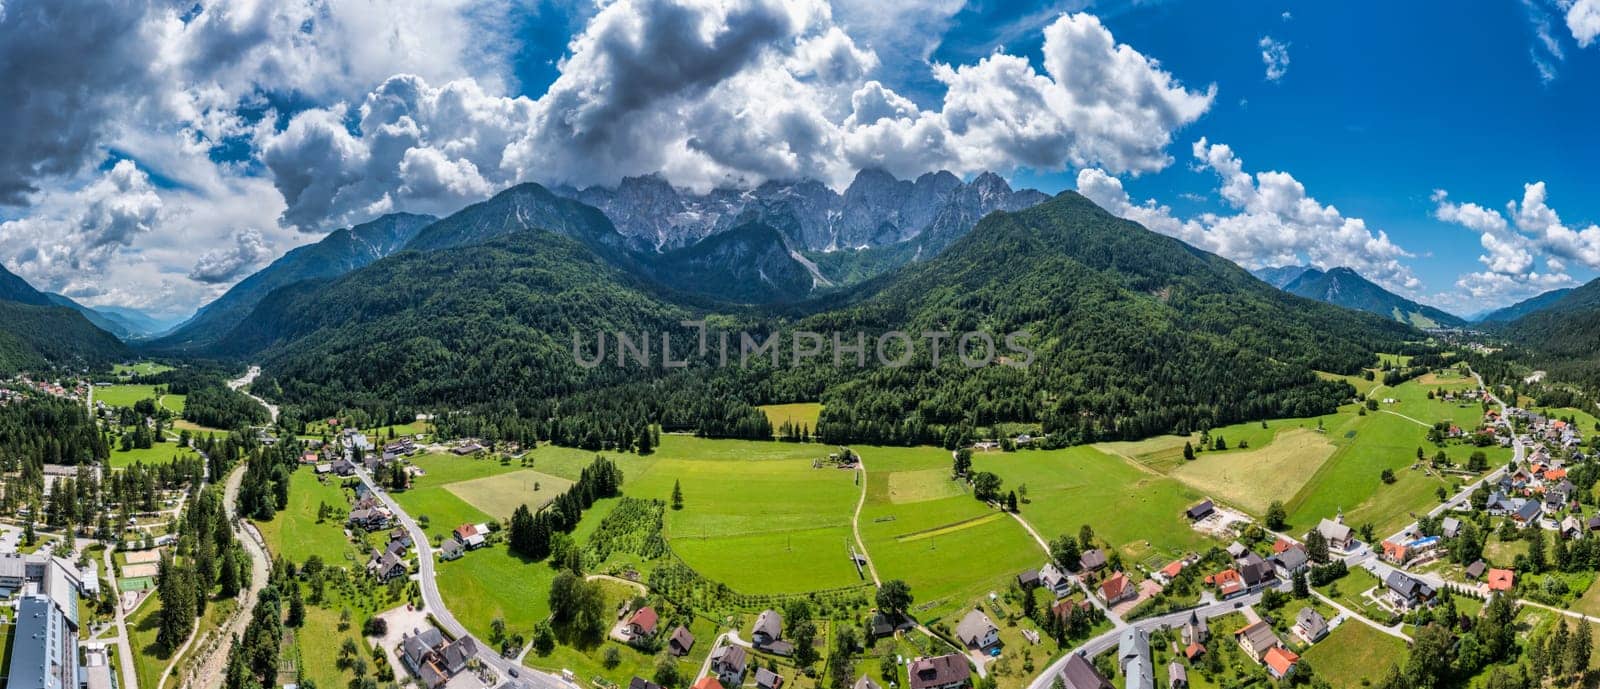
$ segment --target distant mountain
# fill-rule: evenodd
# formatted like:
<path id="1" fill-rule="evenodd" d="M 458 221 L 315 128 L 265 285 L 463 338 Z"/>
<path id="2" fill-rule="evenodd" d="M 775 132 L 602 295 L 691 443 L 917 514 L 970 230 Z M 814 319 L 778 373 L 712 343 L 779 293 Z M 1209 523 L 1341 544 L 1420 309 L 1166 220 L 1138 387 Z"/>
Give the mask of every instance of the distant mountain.
<path id="1" fill-rule="evenodd" d="M 1353 309 L 1375 313 L 1418 328 L 1461 327 L 1467 324 L 1465 320 L 1436 308 L 1420 304 L 1396 295 L 1364 278 L 1351 269 L 1339 267 L 1326 271 L 1307 269 L 1296 279 L 1281 288 L 1293 294 Z"/>
<path id="2" fill-rule="evenodd" d="M 1252 275 L 1277 288 L 1282 289 L 1309 271 L 1316 270 L 1310 266 L 1282 266 L 1261 268 L 1251 271 Z"/>
<path id="3" fill-rule="evenodd" d="M 839 264 L 842 273 L 826 276 L 830 282 L 845 283 L 850 276 L 875 274 L 912 260 L 931 257 L 971 229 L 982 216 L 997 210 L 1021 210 L 1050 198 L 1037 190 L 1013 190 L 1000 176 L 985 172 L 968 183 L 946 171 L 927 173 L 913 180 L 900 180 L 879 169 L 863 169 L 841 195 L 819 181 L 769 182 L 750 190 L 716 189 L 702 195 L 676 188 L 658 175 L 625 178 L 616 188 L 592 187 L 584 189 L 558 188 L 552 192 L 599 208 L 634 246 L 667 252 L 756 221 L 774 228 L 788 238 L 788 245 L 821 266 Z M 830 260 L 824 256 L 837 252 L 861 253 L 880 248 L 890 249 L 870 255 Z"/>
<path id="4" fill-rule="evenodd" d="M 645 245 L 631 241 L 619 233 L 605 214 L 591 206 L 559 196 L 539 184 L 524 183 L 502 191 L 485 201 L 471 205 L 426 227 L 405 245 L 406 249 L 426 252 L 480 244 L 531 229 L 541 229 L 572 238 L 605 257 L 618 258 Z"/>
<path id="5" fill-rule="evenodd" d="M 676 290 L 713 296 L 725 301 L 758 304 L 792 301 L 803 297 L 817 287 L 825 287 L 831 284 L 812 263 L 788 247 L 787 238 L 773 228 L 757 221 L 704 238 L 691 246 L 655 255 L 643 255 L 642 260 L 648 261 L 649 273 L 658 281 Z"/>
<path id="6" fill-rule="evenodd" d="M 82 314 L 93 324 L 125 341 L 147 338 L 159 335 L 170 329 L 178 321 L 157 319 L 136 309 L 120 307 L 89 307 L 58 293 L 45 293 L 47 297 L 53 305 L 64 306 L 75 310 Z"/>
<path id="7" fill-rule="evenodd" d="M 1550 308 L 1559 303 L 1568 295 L 1573 292 L 1574 288 L 1564 288 L 1549 291 L 1506 307 L 1488 312 L 1478 319 L 1482 323 L 1492 323 L 1511 322 L 1538 311 Z"/>
<path id="8" fill-rule="evenodd" d="M 96 326 L 77 309 L 56 305 L 48 295 L 37 290 L 20 277 L 0 266 L 0 373 L 40 369 L 51 366 L 94 367 L 108 364 L 127 355 L 127 349 L 116 336 Z"/>
<path id="9" fill-rule="evenodd" d="M 316 243 L 293 249 L 266 267 L 236 284 L 220 297 L 200 309 L 194 316 L 151 344 L 155 349 L 195 349 L 214 343 L 229 333 L 272 290 L 301 280 L 335 277 L 371 263 L 402 248 L 424 227 L 436 220 L 433 216 L 397 213 L 383 216 L 367 223 L 334 231 Z"/>

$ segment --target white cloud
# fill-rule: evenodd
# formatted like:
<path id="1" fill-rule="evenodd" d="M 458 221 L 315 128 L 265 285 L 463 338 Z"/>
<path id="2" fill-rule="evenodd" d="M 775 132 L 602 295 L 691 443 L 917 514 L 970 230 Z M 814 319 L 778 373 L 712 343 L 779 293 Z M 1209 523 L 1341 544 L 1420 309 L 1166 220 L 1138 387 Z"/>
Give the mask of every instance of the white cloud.
<path id="1" fill-rule="evenodd" d="M 1216 87 L 1188 88 L 1157 61 L 1122 43 L 1092 14 L 1036 13 L 1017 26 L 1045 27 L 1039 65 L 1001 50 L 970 63 L 928 65 L 939 31 L 961 7 L 952 0 L 921 0 L 914 4 L 851 3 L 838 12 L 824 0 L 621 0 L 599 3 L 567 47 L 556 80 L 538 97 L 509 96 L 520 6 L 464 0 L 212 0 L 199 6 L 66 0 L 1 0 L 0 64 L 22 65 L 0 81 L 0 129 L 31 134 L 0 139 L 0 220 L 14 222 L 0 252 L 34 278 L 84 296 L 89 303 L 170 308 L 213 295 L 247 268 L 330 230 L 394 210 L 447 213 L 518 181 L 590 185 L 655 171 L 693 188 L 809 176 L 842 187 L 860 167 L 881 166 L 902 177 L 944 167 L 958 173 L 1062 170 L 1091 166 L 1131 176 L 1166 168 L 1174 134 L 1210 110 Z M 96 169 L 114 150 L 133 159 L 157 208 L 137 233 L 95 245 L 74 195 L 104 181 Z M 944 91 L 929 108 L 893 91 L 884 75 L 909 63 Z M 67 276 L 72 263 L 97 262 L 101 274 Z"/>
<path id="2" fill-rule="evenodd" d="M 942 168 L 961 173 L 1098 166 L 1121 174 L 1162 170 L 1173 133 L 1208 111 L 1215 92 L 1188 90 L 1154 61 L 1114 39 L 1097 18 L 1086 14 L 1063 15 L 1044 30 L 1042 73 L 1023 58 L 998 52 L 969 65 L 935 65 L 934 76 L 946 89 L 939 109 L 925 110 L 870 76 L 880 59 L 835 25 L 828 6 L 819 2 L 679 3 L 666 0 L 623 0 L 604 6 L 572 43 L 556 82 L 538 99 L 495 97 L 468 79 L 436 87 L 410 74 L 392 78 L 365 99 L 354 134 L 344 124 L 351 112 L 341 105 L 301 113 L 283 130 L 262 137 L 263 156 L 289 203 L 283 222 L 309 229 L 352 222 L 392 209 L 443 211 L 516 181 L 577 185 L 614 184 L 623 176 L 661 172 L 676 184 L 698 188 L 812 176 L 841 187 L 862 167 L 881 167 L 904 177 Z M 450 95 L 448 110 L 433 104 Z"/>
<path id="3" fill-rule="evenodd" d="M 1593 224 L 1580 229 L 1569 228 L 1548 204 L 1546 184 L 1542 181 L 1525 184 L 1521 201 L 1508 201 L 1505 214 L 1476 204 L 1451 202 L 1443 190 L 1434 191 L 1435 217 L 1479 233 L 1485 253 L 1478 258 L 1488 270 L 1461 276 L 1456 284 L 1477 298 L 1508 301 L 1576 283 L 1566 271 L 1570 261 L 1590 269 L 1600 269 L 1600 227 Z M 1544 271 L 1536 270 L 1538 262 L 1544 262 Z"/>
<path id="4" fill-rule="evenodd" d="M 189 274 L 190 279 L 204 283 L 220 283 L 229 282 L 243 275 L 245 271 L 258 265 L 263 259 L 271 254 L 271 247 L 263 238 L 259 230 L 249 229 L 235 233 L 234 238 L 235 244 L 232 248 L 207 251 L 199 259 Z"/>
<path id="5" fill-rule="evenodd" d="M 1587 48 L 1595 42 L 1596 37 L 1600 35 L 1600 0 L 1577 0 L 1568 6 L 1565 21 L 1574 38 L 1578 43 L 1580 47 Z"/>
<path id="6" fill-rule="evenodd" d="M 1210 144 L 1204 137 L 1192 146 L 1198 169 L 1210 169 L 1220 180 L 1219 196 L 1236 212 L 1229 214 L 1205 213 L 1184 220 L 1173 216 L 1170 208 L 1150 200 L 1137 204 L 1130 199 L 1119 180 L 1098 169 L 1080 170 L 1077 180 L 1078 191 L 1116 215 L 1138 222 L 1150 229 L 1173 236 L 1251 268 L 1307 263 L 1321 268 L 1348 267 L 1381 284 L 1402 293 L 1415 294 L 1422 283 L 1401 260 L 1413 255 L 1391 241 L 1386 232 L 1370 230 L 1362 219 L 1343 216 L 1336 207 L 1319 203 L 1291 174 L 1273 171 L 1247 173 L 1242 160 L 1225 144 Z"/>
<path id="7" fill-rule="evenodd" d="M 1278 81 L 1286 74 L 1290 61 L 1287 43 L 1277 41 L 1269 36 L 1263 36 L 1258 43 L 1261 50 L 1261 57 L 1265 67 L 1265 78 L 1270 81 Z"/>

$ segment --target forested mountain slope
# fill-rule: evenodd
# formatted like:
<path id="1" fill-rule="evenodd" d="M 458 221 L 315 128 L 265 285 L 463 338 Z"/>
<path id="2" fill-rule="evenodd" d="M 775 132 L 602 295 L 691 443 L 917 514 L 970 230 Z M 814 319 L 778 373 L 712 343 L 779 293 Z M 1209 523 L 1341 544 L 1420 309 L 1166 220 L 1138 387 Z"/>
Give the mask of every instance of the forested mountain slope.
<path id="1" fill-rule="evenodd" d="M 828 383 L 822 427 L 829 437 L 902 442 L 924 425 L 1035 419 L 1075 440 L 1139 436 L 1204 427 L 1247 418 L 1325 413 L 1350 394 L 1347 386 L 1317 379 L 1312 370 L 1352 372 L 1371 361 L 1371 353 L 1416 334 L 1405 325 L 1286 294 L 1258 280 L 1233 263 L 1113 216 L 1073 191 L 1021 212 L 992 214 L 937 258 L 912 266 L 847 307 L 812 316 L 801 324 L 813 330 L 1031 332 L 1036 359 L 1026 373 L 1002 365 L 971 371 L 948 358 L 937 370 L 922 361 L 910 368 L 874 370 Z"/>
<path id="2" fill-rule="evenodd" d="M 1368 280 L 1349 268 L 1340 267 L 1324 271 L 1309 268 L 1282 288 L 1286 291 L 1304 297 L 1384 316 L 1419 328 L 1460 327 L 1467 325 L 1465 320 L 1436 308 L 1420 304 L 1395 294 Z"/>
<path id="3" fill-rule="evenodd" d="M 315 243 L 293 249 L 266 267 L 236 284 L 220 297 L 199 310 L 192 318 L 152 344 L 153 349 L 199 349 L 216 342 L 238 325 L 261 300 L 274 289 L 302 280 L 335 277 L 371 263 L 400 249 L 424 227 L 435 220 L 432 216 L 396 212 L 351 228 L 337 230 Z"/>
<path id="4" fill-rule="evenodd" d="M 42 369 L 52 365 L 79 367 L 104 365 L 125 356 L 127 351 L 123 343 L 110 333 L 97 327 L 74 308 L 55 305 L 48 295 L 38 291 L 20 277 L 0 266 L 0 373 Z"/>

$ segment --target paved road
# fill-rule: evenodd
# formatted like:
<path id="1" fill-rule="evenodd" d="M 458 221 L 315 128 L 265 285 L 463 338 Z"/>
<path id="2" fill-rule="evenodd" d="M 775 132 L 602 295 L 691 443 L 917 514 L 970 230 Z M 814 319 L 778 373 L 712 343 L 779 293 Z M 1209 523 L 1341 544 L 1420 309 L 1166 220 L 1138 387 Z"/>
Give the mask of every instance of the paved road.
<path id="1" fill-rule="evenodd" d="M 430 612 L 441 627 L 455 638 L 470 636 L 469 632 L 454 616 L 443 600 L 438 590 L 434 555 L 428 536 L 413 519 L 386 491 L 379 490 L 366 469 L 358 467 L 355 474 L 394 515 L 411 536 L 417 552 L 419 586 L 423 596 L 424 609 Z M 491 645 L 476 639 L 479 650 L 478 657 L 486 666 L 493 668 L 503 680 L 514 671 L 523 683 L 541 689 L 574 689 L 574 685 L 555 675 L 523 667 L 518 662 L 500 656 Z"/>
<path id="2" fill-rule="evenodd" d="M 139 689 L 133 654 L 131 639 L 127 631 L 120 590 L 113 566 L 113 548 L 107 547 L 103 552 L 105 572 L 110 581 L 115 598 L 115 624 L 118 634 L 115 643 L 119 646 L 118 657 L 121 668 L 123 689 Z"/>
<path id="3" fill-rule="evenodd" d="M 1123 620 L 1101 601 L 1079 576 L 1073 573 L 1068 573 L 1068 577 L 1083 591 L 1089 601 L 1103 613 L 1114 625 L 1114 630 L 1119 630 L 1127 625 Z M 1043 550 L 1047 560 L 1051 557 L 1049 543 L 1018 513 L 1008 513 L 1021 525 Z"/>
<path id="4" fill-rule="evenodd" d="M 1028 689 L 1051 689 L 1053 683 L 1071 656 L 1080 654 L 1090 658 L 1114 648 L 1118 645 L 1121 636 L 1129 627 L 1151 632 L 1163 628 L 1174 628 L 1186 623 L 1190 615 L 1194 614 L 1207 620 L 1224 615 L 1240 611 L 1259 602 L 1261 597 L 1260 590 L 1232 599 L 1124 624 L 1089 640 L 1080 645 L 1050 664 L 1028 685 Z"/>

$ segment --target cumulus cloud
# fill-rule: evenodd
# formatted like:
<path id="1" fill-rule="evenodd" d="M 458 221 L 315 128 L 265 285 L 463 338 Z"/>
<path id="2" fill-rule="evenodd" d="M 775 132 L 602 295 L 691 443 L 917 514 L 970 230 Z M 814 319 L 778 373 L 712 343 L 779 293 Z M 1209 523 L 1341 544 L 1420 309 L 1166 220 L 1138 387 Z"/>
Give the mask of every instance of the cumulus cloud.
<path id="1" fill-rule="evenodd" d="M 1435 217 L 1439 220 L 1459 225 L 1478 233 L 1485 252 L 1478 258 L 1487 270 L 1461 276 L 1456 284 L 1478 298 L 1493 298 L 1505 301 L 1576 283 L 1566 271 L 1570 262 L 1592 269 L 1600 269 L 1600 227 L 1592 224 L 1580 229 L 1567 226 L 1549 204 L 1546 184 L 1540 181 L 1525 184 L 1521 200 L 1508 201 L 1504 213 L 1473 203 L 1455 203 L 1444 190 L 1434 191 Z M 1544 271 L 1536 269 L 1539 262 L 1544 263 Z"/>
<path id="2" fill-rule="evenodd" d="M 1565 22 L 1580 47 L 1586 48 L 1592 45 L 1600 34 L 1600 0 L 1577 0 L 1570 3 L 1565 16 Z"/>
<path id="3" fill-rule="evenodd" d="M 1287 43 L 1277 41 L 1269 36 L 1263 36 L 1258 43 L 1265 68 L 1265 78 L 1270 81 L 1278 81 L 1285 75 L 1290 62 Z"/>
<path id="4" fill-rule="evenodd" d="M 78 173 L 97 159 L 99 146 L 114 126 L 114 119 L 141 98 L 142 68 L 156 57 L 152 45 L 142 40 L 144 15 L 139 3 L 103 3 L 90 0 L 50 0 L 39 2 L 12 2 L 0 4 L 0 95 L 0 141 L 0 205 L 24 205 L 38 189 L 41 178 Z"/>
<path id="5" fill-rule="evenodd" d="M 1307 263 L 1321 268 L 1348 267 L 1381 284 L 1404 293 L 1414 294 L 1422 283 L 1401 260 L 1413 256 L 1391 240 L 1385 232 L 1370 230 L 1363 219 L 1344 216 L 1336 207 L 1319 203 L 1290 173 L 1271 171 L 1248 173 L 1243 162 L 1226 144 L 1211 144 L 1203 137 L 1191 147 L 1197 169 L 1210 170 L 1220 181 L 1219 195 L 1234 213 L 1203 213 L 1187 219 L 1176 218 L 1169 207 L 1150 200 L 1138 204 L 1129 197 L 1120 180 L 1099 169 L 1082 169 L 1077 176 L 1078 191 L 1112 213 L 1231 259 L 1249 268 Z"/>
<path id="6" fill-rule="evenodd" d="M 539 99 L 494 97 L 469 79 L 437 85 L 414 75 L 392 77 L 353 112 L 345 105 L 300 113 L 283 130 L 264 135 L 260 148 L 288 202 L 284 222 L 309 229 L 344 223 L 387 209 L 436 203 L 441 210 L 521 180 L 570 185 L 615 184 L 621 177 L 660 172 L 677 184 L 699 189 L 810 176 L 843 187 L 860 167 L 880 167 L 903 177 L 941 168 L 961 173 L 1098 166 L 1117 173 L 1144 173 L 1166 167 L 1173 133 L 1208 111 L 1216 89 L 1190 90 L 1153 60 L 1115 39 L 1092 14 L 1065 14 L 1044 29 L 1042 72 L 1023 58 L 998 52 L 969 65 L 934 65 L 933 76 L 945 89 L 939 108 L 924 109 L 871 76 L 881 60 L 840 28 L 824 2 L 679 3 L 666 0 L 625 0 L 605 5 L 572 42 L 558 78 Z M 469 132 L 451 126 L 461 120 L 475 123 Z M 358 114 L 356 132 L 342 125 Z"/>
<path id="7" fill-rule="evenodd" d="M 52 200 L 44 213 L 0 223 L 0 249 L 13 271 L 44 289 L 56 291 L 103 270 L 118 252 L 132 245 L 136 237 L 151 231 L 163 211 L 163 204 L 146 174 L 130 161 L 122 160 L 87 186 Z"/>
<path id="8" fill-rule="evenodd" d="M 241 276 L 245 271 L 258 265 L 263 259 L 271 254 L 271 247 L 264 239 L 259 230 L 249 229 L 234 233 L 234 247 L 208 251 L 201 255 L 188 277 L 199 282 L 211 284 L 227 282 Z"/>

